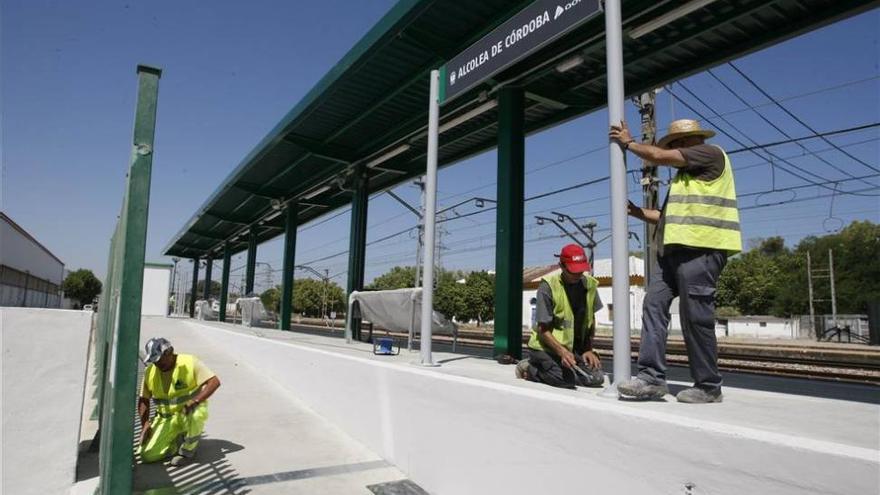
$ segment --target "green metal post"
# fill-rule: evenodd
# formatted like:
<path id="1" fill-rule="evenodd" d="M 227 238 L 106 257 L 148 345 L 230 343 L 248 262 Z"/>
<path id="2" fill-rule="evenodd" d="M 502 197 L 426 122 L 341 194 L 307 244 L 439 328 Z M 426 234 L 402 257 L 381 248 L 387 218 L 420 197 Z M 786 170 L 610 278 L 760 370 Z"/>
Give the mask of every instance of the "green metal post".
<path id="1" fill-rule="evenodd" d="M 257 234 L 255 228 L 252 228 L 249 233 L 248 238 L 248 244 L 246 268 L 246 275 L 245 290 L 243 296 L 248 296 L 253 292 L 254 287 L 256 260 L 257 242 Z"/>
<path id="2" fill-rule="evenodd" d="M 363 290 L 364 280 L 368 201 L 369 197 L 367 168 L 362 164 L 358 164 L 354 172 L 354 192 L 351 211 L 350 243 L 348 268 L 347 291 L 346 297 L 354 291 Z M 354 340 L 360 340 L 360 319 L 352 319 L 351 335 Z"/>
<path id="3" fill-rule="evenodd" d="M 190 297 L 189 312 L 190 318 L 195 318 L 195 303 L 197 295 L 197 287 L 199 275 L 199 266 L 200 262 L 198 258 L 192 258 L 193 268 L 193 273 L 191 290 Z"/>
<path id="4" fill-rule="evenodd" d="M 231 250 L 227 242 L 224 246 L 223 259 L 223 267 L 221 279 L 221 289 L 220 300 L 219 321 L 224 322 L 226 321 L 226 308 L 228 300 L 228 295 L 230 271 Z"/>
<path id="5" fill-rule="evenodd" d="M 212 274 L 213 260 L 210 256 L 206 258 L 206 264 L 204 284 L 203 293 L 203 297 L 206 301 L 210 299 L 211 295 L 211 290 L 210 290 L 212 279 Z"/>
<path id="6" fill-rule="evenodd" d="M 135 411 L 144 263 L 158 88 L 161 70 L 138 65 L 139 85 L 133 137 L 133 148 L 121 218 L 122 227 L 117 247 L 118 285 L 118 297 L 105 303 L 114 305 L 116 313 L 111 339 L 112 352 L 108 370 L 108 383 L 105 389 L 105 406 L 102 419 L 102 438 L 100 491 L 107 494 L 130 493 L 132 489 L 132 477 L 134 429 L 132 420 Z"/>
<path id="7" fill-rule="evenodd" d="M 522 351 L 522 294 L 524 210 L 524 94 L 521 88 L 504 88 L 499 91 L 499 131 L 497 173 L 497 210 L 495 312 L 494 355 L 507 354 L 519 359 Z"/>
<path id="8" fill-rule="evenodd" d="M 298 206 L 296 202 L 291 202 L 288 206 L 286 211 L 285 232 L 282 275 L 282 289 L 280 319 L 281 317 L 281 330 L 290 330 L 291 321 L 294 275 Z"/>

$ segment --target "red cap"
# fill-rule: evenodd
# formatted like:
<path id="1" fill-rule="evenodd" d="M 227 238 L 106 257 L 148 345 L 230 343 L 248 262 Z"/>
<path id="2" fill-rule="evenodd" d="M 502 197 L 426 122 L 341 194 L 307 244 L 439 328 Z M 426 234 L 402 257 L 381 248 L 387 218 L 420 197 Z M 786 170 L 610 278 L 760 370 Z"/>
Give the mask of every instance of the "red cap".
<path id="1" fill-rule="evenodd" d="M 583 248 L 576 244 L 568 244 L 562 248 L 559 257 L 561 262 L 569 272 L 576 273 L 582 273 L 590 270 L 590 265 Z"/>

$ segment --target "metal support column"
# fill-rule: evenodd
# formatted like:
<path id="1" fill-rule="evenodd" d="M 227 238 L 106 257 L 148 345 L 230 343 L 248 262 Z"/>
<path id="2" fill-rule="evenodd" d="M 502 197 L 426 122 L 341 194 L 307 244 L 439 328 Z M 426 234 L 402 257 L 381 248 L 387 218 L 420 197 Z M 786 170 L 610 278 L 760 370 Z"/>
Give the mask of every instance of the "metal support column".
<path id="1" fill-rule="evenodd" d="M 282 290 L 280 308 L 280 326 L 281 330 L 290 330 L 292 311 L 292 301 L 293 291 L 297 226 L 298 206 L 296 202 L 291 202 L 288 206 L 285 213 L 285 234 L 282 269 Z"/>
<path id="2" fill-rule="evenodd" d="M 206 264 L 204 284 L 203 291 L 203 299 L 207 301 L 210 300 L 211 296 L 212 271 L 213 267 L 213 259 L 210 257 L 206 257 Z"/>
<path id="3" fill-rule="evenodd" d="M 364 284 L 368 202 L 369 198 L 367 169 L 364 164 L 357 164 L 354 169 L 353 180 L 354 192 L 351 210 L 350 244 L 349 251 L 347 287 L 346 297 L 355 291 L 362 291 Z M 351 327 L 347 329 L 347 337 L 360 341 L 360 319 L 348 318 Z"/>
<path id="4" fill-rule="evenodd" d="M 628 251 L 627 198 L 626 167 L 624 151 L 618 143 L 611 142 L 609 146 L 610 162 L 612 249 L 612 299 L 614 307 L 613 316 L 613 384 L 604 391 L 603 395 L 617 397 L 617 387 L 622 381 L 631 379 L 629 282 Z M 609 125 L 617 125 L 624 120 L 624 94 L 621 10 L 620 0 L 606 0 L 605 5 L 606 57 L 608 98 Z"/>
<path id="5" fill-rule="evenodd" d="M 246 297 L 250 295 L 254 290 L 255 271 L 256 263 L 257 239 L 257 234 L 255 228 L 252 228 L 248 235 L 248 245 L 246 267 L 246 274 L 245 287 L 243 296 Z"/>
<path id="6" fill-rule="evenodd" d="M 190 318 L 195 318 L 195 304 L 197 292 L 197 288 L 199 273 L 199 264 L 200 262 L 198 258 L 192 258 L 193 268 L 193 274 L 189 305 L 189 314 Z"/>
<path id="7" fill-rule="evenodd" d="M 494 355 L 507 354 L 520 360 L 522 353 L 522 293 L 524 214 L 524 93 L 522 89 L 506 87 L 500 90 L 498 95 L 499 121 L 497 163 L 497 206 L 495 268 L 496 272 L 495 301 Z"/>
<path id="8" fill-rule="evenodd" d="M 231 250 L 229 245 L 227 242 L 224 246 L 223 257 L 223 268 L 221 278 L 221 289 L 219 305 L 219 321 L 224 322 L 226 321 L 226 308 L 228 301 L 229 280 L 230 274 Z"/>
<path id="9" fill-rule="evenodd" d="M 424 366 L 433 366 L 432 351 L 433 297 L 436 214 L 436 205 L 439 127 L 439 70 L 432 70 L 430 74 L 429 115 L 427 141 L 427 155 L 425 191 L 424 228 L 424 257 L 422 301 L 421 311 L 420 364 Z"/>

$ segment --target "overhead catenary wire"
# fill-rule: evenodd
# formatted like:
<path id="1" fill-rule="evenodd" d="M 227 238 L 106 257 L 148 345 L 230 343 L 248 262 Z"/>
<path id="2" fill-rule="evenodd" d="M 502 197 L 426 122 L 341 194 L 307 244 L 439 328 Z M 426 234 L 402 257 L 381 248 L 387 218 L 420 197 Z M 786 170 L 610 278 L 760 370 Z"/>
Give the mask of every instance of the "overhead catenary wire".
<path id="1" fill-rule="evenodd" d="M 734 69 L 737 73 L 762 94 L 767 98 L 776 106 L 796 121 L 815 135 L 819 137 L 819 132 L 812 127 L 797 116 L 773 97 L 743 71 L 730 61 L 726 64 Z M 820 136 L 823 141 L 835 148 L 846 156 L 876 172 L 880 172 L 880 168 L 873 166 L 845 151 L 835 146 L 837 145 L 824 137 Z M 710 70 L 710 74 L 713 72 Z"/>

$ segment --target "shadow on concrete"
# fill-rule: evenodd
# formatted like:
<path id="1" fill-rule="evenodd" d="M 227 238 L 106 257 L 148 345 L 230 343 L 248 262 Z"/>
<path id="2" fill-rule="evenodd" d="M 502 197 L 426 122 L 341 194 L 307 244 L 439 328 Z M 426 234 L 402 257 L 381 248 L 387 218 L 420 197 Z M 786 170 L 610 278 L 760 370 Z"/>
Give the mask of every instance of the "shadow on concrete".
<path id="1" fill-rule="evenodd" d="M 243 450 L 243 446 L 226 440 L 206 438 L 201 441 L 194 461 L 181 467 L 170 466 L 168 462 L 145 464 L 140 463 L 135 466 L 134 475 L 134 493 L 146 495 L 170 495 L 174 494 L 215 495 L 225 494 L 232 495 L 244 495 L 250 493 L 246 481 L 235 470 L 226 456 L 231 453 Z"/>

